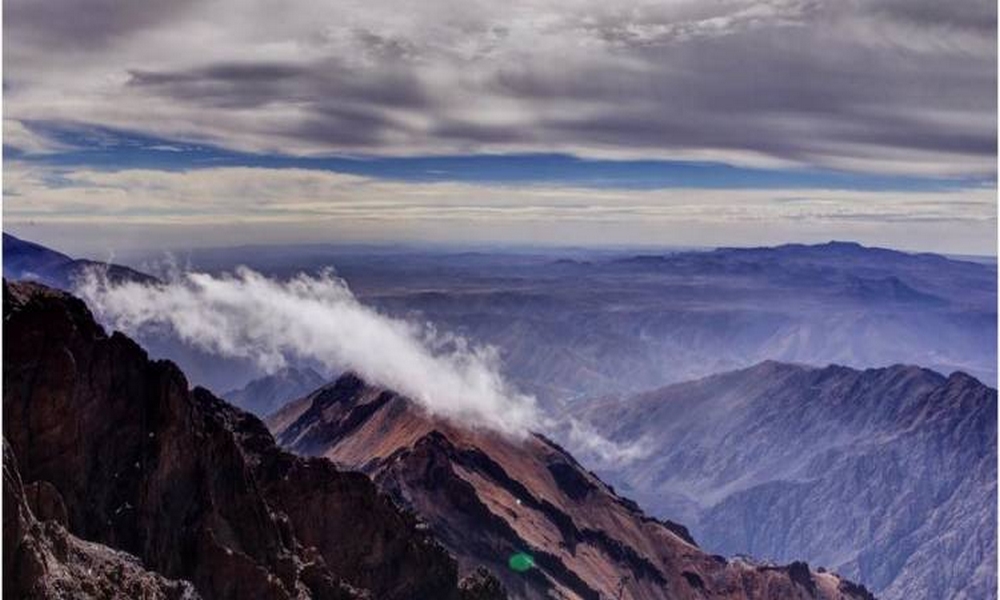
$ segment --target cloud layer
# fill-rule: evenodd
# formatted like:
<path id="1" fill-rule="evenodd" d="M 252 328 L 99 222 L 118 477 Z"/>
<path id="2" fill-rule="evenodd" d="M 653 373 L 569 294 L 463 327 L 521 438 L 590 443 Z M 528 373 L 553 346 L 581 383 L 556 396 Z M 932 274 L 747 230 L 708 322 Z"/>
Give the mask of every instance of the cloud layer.
<path id="1" fill-rule="evenodd" d="M 482 184 L 451 182 L 402 182 L 313 170 L 253 168 L 207 168 L 188 171 L 63 169 L 55 170 L 9 161 L 5 169 L 5 220 L 9 229 L 30 239 L 57 241 L 61 249 L 106 258 L 109 251 L 230 244 L 351 241 L 504 242 L 562 244 L 643 244 L 703 246 L 853 239 L 873 244 L 944 252 L 992 254 L 995 250 L 996 209 L 995 188 L 985 187 L 928 191 L 863 191 L 812 189 L 618 189 L 522 184 Z"/>
<path id="2" fill-rule="evenodd" d="M 13 0 L 5 4 L 5 116 L 19 122 L 62 121 L 107 126 L 261 152 L 401 154 L 556 151 L 588 156 L 690 158 L 760 165 L 807 165 L 866 171 L 916 173 L 939 176 L 995 174 L 996 132 L 996 2 L 981 0 L 942 3 L 930 0 L 741 0 L 699 1 L 515 0 L 504 2 L 428 0 L 419 4 L 382 0 L 280 3 L 273 0 L 213 0 L 172 2 L 91 0 L 53 2 Z"/>
<path id="3" fill-rule="evenodd" d="M 80 282 L 76 291 L 106 323 L 131 334 L 150 327 L 165 327 L 182 340 L 214 354 L 254 360 L 264 371 L 273 372 L 291 361 L 305 359 L 321 363 L 331 371 L 352 370 L 370 382 L 390 388 L 411 397 L 434 414 L 517 436 L 542 426 L 542 418 L 533 398 L 510 390 L 500 374 L 496 353 L 492 348 L 472 345 L 463 339 L 382 315 L 358 302 L 344 282 L 330 273 L 317 276 L 300 275 L 286 282 L 269 279 L 245 268 L 232 275 L 215 276 L 187 272 L 164 284 L 112 283 L 95 270 Z"/>

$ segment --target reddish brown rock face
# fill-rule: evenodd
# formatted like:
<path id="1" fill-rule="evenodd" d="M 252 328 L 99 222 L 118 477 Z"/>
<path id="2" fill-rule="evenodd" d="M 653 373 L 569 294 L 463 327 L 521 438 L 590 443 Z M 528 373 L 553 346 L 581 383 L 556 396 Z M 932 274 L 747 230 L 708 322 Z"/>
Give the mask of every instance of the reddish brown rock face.
<path id="1" fill-rule="evenodd" d="M 122 334 L 105 335 L 80 300 L 33 284 L 4 284 L 4 433 L 19 464 L 33 506 L 52 523 L 64 521 L 71 534 L 138 556 L 145 567 L 170 578 L 189 580 L 205 598 L 459 598 L 455 561 L 362 474 L 340 472 L 327 460 L 297 458 L 277 449 L 263 424 L 202 390 L 189 391 L 184 375 L 170 363 L 150 361 L 143 350 Z M 6 578 L 38 579 L 28 567 L 3 570 Z M 10 523 L 5 505 L 5 542 Z"/>
<path id="2" fill-rule="evenodd" d="M 326 457 L 343 466 L 368 472 L 379 486 L 422 516 L 436 535 L 457 556 L 462 571 L 483 564 L 499 575 L 513 596 L 527 598 L 599 598 L 664 599 L 726 598 L 750 600 L 841 599 L 869 599 L 866 591 L 831 574 L 811 571 L 803 562 L 774 568 L 710 556 L 699 549 L 683 526 L 646 517 L 635 504 L 619 496 L 554 443 L 537 434 L 518 440 L 432 418 L 405 398 L 349 375 L 274 414 L 269 422 L 282 445 L 305 454 Z M 509 568 L 508 559 L 518 551 L 531 555 L 534 565 L 522 573 Z"/>

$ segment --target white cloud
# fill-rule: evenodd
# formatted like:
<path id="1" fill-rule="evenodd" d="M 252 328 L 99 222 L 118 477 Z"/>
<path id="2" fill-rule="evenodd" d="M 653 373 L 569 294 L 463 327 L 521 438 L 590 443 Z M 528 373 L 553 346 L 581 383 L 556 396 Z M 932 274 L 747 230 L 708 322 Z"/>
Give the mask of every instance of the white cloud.
<path id="1" fill-rule="evenodd" d="M 165 283 L 111 282 L 99 267 L 92 268 L 77 283 L 76 292 L 104 323 L 132 335 L 162 327 L 188 344 L 224 357 L 250 359 L 267 372 L 274 372 L 290 362 L 315 361 L 332 371 L 352 370 L 369 383 L 404 394 L 430 413 L 467 427 L 488 429 L 518 439 L 531 432 L 562 433 L 574 449 L 605 466 L 621 465 L 649 454 L 650 446 L 645 438 L 624 445 L 605 439 L 589 425 L 572 418 L 554 418 L 539 407 L 533 397 L 516 392 L 503 378 L 497 351 L 432 327 L 387 316 L 360 303 L 345 283 L 330 271 L 315 276 L 300 274 L 286 281 L 268 278 L 241 266 L 235 273 L 214 276 L 202 273 L 175 271 Z"/>
<path id="2" fill-rule="evenodd" d="M 19 121 L 11 119 L 4 119 L 2 137 L 4 145 L 18 150 L 28 155 L 40 155 L 68 149 L 66 145 L 32 130 Z"/>
<path id="3" fill-rule="evenodd" d="M 655 446 L 646 435 L 630 442 L 621 443 L 610 440 L 602 435 L 590 424 L 570 417 L 560 424 L 568 444 L 576 456 L 583 460 L 591 462 L 601 468 L 614 468 L 646 457 L 655 450 Z"/>
<path id="4" fill-rule="evenodd" d="M 484 427 L 517 437 L 542 426 L 542 417 L 534 399 L 510 389 L 501 376 L 494 349 L 470 344 L 466 340 L 384 315 L 359 303 L 343 281 L 328 273 L 318 276 L 300 275 L 286 282 L 269 279 L 247 269 L 240 269 L 233 275 L 214 276 L 188 272 L 162 284 L 112 283 L 95 270 L 80 282 L 76 291 L 103 320 L 132 335 L 146 327 L 165 326 L 186 342 L 221 356 L 254 359 L 264 370 L 273 372 L 294 358 L 318 361 L 331 370 L 351 369 L 369 382 L 403 393 L 432 413 L 475 427 Z"/>

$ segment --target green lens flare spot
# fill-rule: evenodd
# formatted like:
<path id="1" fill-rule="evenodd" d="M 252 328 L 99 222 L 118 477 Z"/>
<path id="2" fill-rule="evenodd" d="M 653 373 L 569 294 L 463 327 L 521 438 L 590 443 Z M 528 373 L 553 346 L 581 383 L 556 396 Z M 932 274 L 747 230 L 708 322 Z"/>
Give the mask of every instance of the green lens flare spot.
<path id="1" fill-rule="evenodd" d="M 512 555 L 509 559 L 508 564 L 511 569 L 516 572 L 522 573 L 527 571 L 535 566 L 535 562 L 532 556 L 523 552 L 519 552 Z"/>

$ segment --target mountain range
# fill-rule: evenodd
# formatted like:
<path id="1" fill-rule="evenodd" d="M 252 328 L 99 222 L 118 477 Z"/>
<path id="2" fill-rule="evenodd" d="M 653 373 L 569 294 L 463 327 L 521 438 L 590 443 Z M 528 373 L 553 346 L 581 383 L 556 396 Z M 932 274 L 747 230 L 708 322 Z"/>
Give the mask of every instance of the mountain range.
<path id="1" fill-rule="evenodd" d="M 712 555 L 700 550 L 684 526 L 647 517 L 635 503 L 619 496 L 553 441 L 535 433 L 520 441 L 488 430 L 458 425 L 431 416 L 409 399 L 348 374 L 274 414 L 267 422 L 281 445 L 301 455 L 326 457 L 342 468 L 360 469 L 397 502 L 419 514 L 465 570 L 482 564 L 498 575 L 512 595 L 519 598 L 630 598 L 634 599 L 748 597 L 782 598 L 835 597 L 866 592 L 832 574 L 812 571 L 801 561 L 785 566 L 764 565 Z M 528 556 L 535 567 L 527 578 L 511 568 L 517 556 Z"/>
<path id="2" fill-rule="evenodd" d="M 333 267 L 362 302 L 387 314 L 436 327 L 498 349 L 507 377 L 546 404 L 610 394 L 629 394 L 772 360 L 823 365 L 834 363 L 859 368 L 911 363 L 947 373 L 960 369 L 993 386 L 997 384 L 996 265 L 864 246 L 846 241 L 814 245 L 791 244 L 772 247 L 650 252 L 571 249 L 466 252 L 428 249 L 376 250 L 334 246 L 252 247 L 189 250 L 177 254 L 190 268 L 210 272 L 231 271 L 241 263 L 275 278 Z M 251 376 L 217 389 L 241 387 Z M 155 263 L 153 255 L 139 259 Z"/>
<path id="3" fill-rule="evenodd" d="M 171 362 L 151 361 L 141 348 L 121 333 L 105 334 L 81 301 L 35 283 L 4 284 L 4 437 L 9 446 L 4 475 L 17 501 L 4 503 L 4 568 L 4 591 L 16 598 L 58 598 L 73 594 L 63 583 L 92 585 L 72 575 L 99 561 L 115 563 L 90 576 L 98 580 L 83 594 L 117 598 L 134 597 L 138 590 L 153 589 L 160 598 L 183 598 L 192 589 L 204 598 L 400 598 L 468 598 L 460 587 L 455 562 L 444 549 L 361 474 L 338 471 L 329 461 L 299 458 L 277 449 L 263 423 L 200 388 L 190 389 L 182 373 Z M 16 489 L 37 488 L 41 493 L 26 492 L 22 503 Z M 175 585 L 147 573 L 189 583 Z"/>
<path id="4" fill-rule="evenodd" d="M 538 435 L 517 441 L 428 419 L 403 397 L 348 376 L 291 406 L 273 423 L 286 446 L 333 457 L 300 457 L 279 449 L 261 421 L 199 388 L 190 389 L 182 373 L 171 362 L 150 360 L 140 347 L 121 333 L 106 334 L 79 299 L 36 283 L 4 283 L 4 590 L 18 598 L 55 598 L 71 596 L 179 598 L 370 598 L 488 600 L 509 597 L 488 566 L 511 587 L 511 597 L 540 597 L 550 591 L 566 598 L 612 597 L 695 598 L 871 600 L 865 588 L 797 562 L 781 567 L 711 556 L 698 548 L 682 526 L 651 519 L 579 466 L 566 452 Z M 342 469 L 353 462 L 367 474 Z"/>
<path id="5" fill-rule="evenodd" d="M 753 367 L 622 398 L 611 397 L 574 405 L 570 410 L 612 441 L 638 441 L 646 447 L 644 457 L 598 471 L 656 515 L 686 520 L 705 547 L 724 554 L 745 553 L 780 561 L 793 556 L 823 564 L 869 585 L 884 600 L 984 599 L 996 597 L 997 391 L 958 371 L 949 376 L 911 366 L 858 370 L 837 366 L 822 368 L 767 362 Z"/>
<path id="6" fill-rule="evenodd" d="M 215 273 L 246 265 L 270 276 L 282 277 L 334 267 L 360 300 L 386 314 L 435 327 L 497 349 L 508 379 L 547 405 L 609 394 L 630 394 L 770 360 L 823 365 L 833 363 L 856 367 L 916 364 L 942 372 L 962 370 L 993 386 L 997 379 L 997 266 L 927 254 L 914 254 L 841 242 L 823 244 L 638 254 L 630 251 L 560 250 L 529 252 L 376 251 L 335 246 L 262 247 L 178 251 L 175 258 L 192 269 Z M 193 381 L 223 394 L 264 375 L 250 361 L 217 357 L 160 332 L 136 337 L 154 356 L 175 360 Z M 30 244 L 5 234 L 5 276 L 17 279 L 33 273 L 44 281 L 67 290 Z M 132 263 L 153 267 L 164 255 L 133 256 Z"/>
<path id="7" fill-rule="evenodd" d="M 283 367 L 275 372 L 253 380 L 243 387 L 222 394 L 223 398 L 238 407 L 263 418 L 279 409 L 289 402 L 302 397 L 322 386 L 328 381 L 310 367 L 299 368 L 291 367 Z"/>
<path id="8" fill-rule="evenodd" d="M 644 553 L 649 535 L 696 539 L 708 554 L 756 557 L 745 563 L 730 559 L 719 578 L 739 564 L 755 572 L 766 565 L 806 560 L 868 585 L 884 600 L 984 599 L 996 597 L 996 391 L 966 373 L 996 378 L 996 266 L 835 242 L 816 246 L 801 245 L 648 255 L 609 253 L 563 256 L 524 254 L 344 255 L 313 248 L 311 256 L 267 254 L 265 270 L 277 276 L 334 262 L 360 298 L 381 311 L 416 322 L 425 321 L 498 346 L 505 371 L 520 388 L 534 391 L 551 412 L 587 424 L 614 444 L 641 449 L 639 459 L 609 462 L 562 430 L 530 437 L 515 461 L 509 441 L 429 418 L 404 398 L 348 376 L 324 388 L 324 379 L 304 364 L 263 376 L 254 365 L 219 358 L 158 332 L 138 339 L 152 356 L 176 359 L 196 382 L 227 390 L 225 399 L 264 418 L 286 451 L 327 458 L 342 469 L 362 471 L 407 514 L 418 514 L 415 529 L 429 528 L 461 573 L 485 590 L 502 582 L 515 594 L 618 594 L 657 597 L 633 565 L 614 582 L 602 575 L 629 563 L 580 532 L 615 529 L 594 514 L 615 513 L 616 522 L 640 520 L 639 537 L 615 538 L 673 582 L 679 572 Z M 66 288 L 86 266 L 96 266 L 5 235 L 5 271 Z M 551 463 L 572 463 L 570 479 L 595 485 L 599 495 L 561 504 L 558 476 L 546 471 Z M 11 452 L 25 481 L 27 511 L 49 515 L 38 503 L 39 483 L 14 443 Z M 421 469 L 425 460 L 463 491 L 443 496 L 437 480 L 404 477 L 400 469 Z M 502 555 L 525 551 L 539 562 L 530 580 L 513 576 Z M 466 510 L 477 505 L 493 526 L 471 541 Z M 576 463 L 557 441 L 657 519 L 650 518 Z M 170 586 L 196 580 L 189 572 L 165 571 L 154 563 L 150 569 Z M 64 531 L 38 536 L 39 547 L 81 532 L 62 519 Z M 877 368 L 811 367 L 791 361 L 885 366 Z M 116 275 L 150 282 L 151 276 L 112 264 Z M 508 479 L 517 482 L 535 498 L 527 501 L 510 492 Z M 531 512 L 531 528 L 517 518 L 520 509 Z M 892 364 L 892 360 L 933 366 L 935 370 Z M 230 265 L 228 255 L 207 266 L 220 269 Z M 770 355 L 784 360 L 748 365 Z M 482 565 L 496 576 L 475 577 Z M 578 547 L 593 559 L 579 564 Z M 27 512 L 24 523 L 46 522 Z M 136 548 L 110 545 L 144 557 Z"/>

